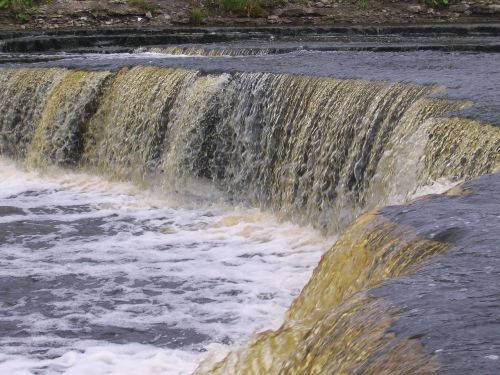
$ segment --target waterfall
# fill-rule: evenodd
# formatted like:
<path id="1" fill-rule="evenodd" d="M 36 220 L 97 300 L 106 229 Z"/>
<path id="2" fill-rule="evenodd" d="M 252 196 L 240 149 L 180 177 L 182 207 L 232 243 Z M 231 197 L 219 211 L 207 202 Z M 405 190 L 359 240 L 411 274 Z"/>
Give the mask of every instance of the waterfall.
<path id="1" fill-rule="evenodd" d="M 137 181 L 143 181 L 149 173 L 155 170 L 164 146 L 168 127 L 170 110 L 182 85 L 187 84 L 197 74 L 191 71 L 149 68 L 134 68 L 121 70 L 108 87 L 97 110 L 89 121 L 87 130 L 88 138 L 85 142 L 82 158 L 83 165 L 108 173 L 112 173 L 116 177 L 131 179 Z"/>
<path id="2" fill-rule="evenodd" d="M 174 47 L 163 47 L 139 48 L 135 50 L 136 53 L 147 52 L 157 53 L 171 55 L 207 56 L 209 57 L 222 56 L 229 56 L 233 57 L 238 56 L 243 56 L 262 55 L 286 53 L 292 51 L 292 49 L 280 48 L 226 48 L 222 49 L 218 48 L 192 47 L 182 47 L 176 46 Z"/>
<path id="3" fill-rule="evenodd" d="M 63 166 L 71 166 L 78 162 L 83 150 L 86 127 L 87 122 L 96 109 L 106 80 L 111 74 L 107 72 L 83 72 L 77 71 L 67 73 L 61 81 L 50 91 L 45 102 L 41 117 L 35 128 L 33 137 L 27 149 L 26 160 L 30 165 L 39 166 L 50 164 L 55 164 Z"/>
<path id="4" fill-rule="evenodd" d="M 417 341 L 397 339 L 387 330 L 399 312 L 388 300 L 372 298 L 367 290 L 386 280 L 406 274 L 424 261 L 451 248 L 449 243 L 423 236 L 411 227 L 392 221 L 376 212 L 361 214 L 385 205 L 404 202 L 421 187 L 441 179 L 460 181 L 497 171 L 500 165 L 500 128 L 457 116 L 456 112 L 473 105 L 469 101 L 440 99 L 431 97 L 445 88 L 438 86 L 394 83 L 284 74 L 256 73 L 208 74 L 192 70 L 137 66 L 113 72 L 30 68 L 0 69 L 0 154 L 39 168 L 54 165 L 79 169 L 170 191 L 186 191 L 196 181 L 213 184 L 229 200 L 249 203 L 301 224 L 310 224 L 326 233 L 336 233 L 351 224 L 331 250 L 325 254 L 309 282 L 292 305 L 281 328 L 257 335 L 247 347 L 234 351 L 218 363 L 204 362 L 197 372 L 216 374 L 254 374 L 395 373 L 403 361 L 407 373 L 430 373 L 438 366 Z M 467 194 L 459 189 L 448 194 Z"/>
<path id="5" fill-rule="evenodd" d="M 59 69 L 20 69 L 18 70 L 2 70 L 0 76 L 1 88 L 0 95 L 1 111 L 2 115 L 0 119 L 0 153 L 17 159 L 23 159 L 26 153 L 26 150 L 29 145 L 41 118 L 46 102 L 51 91 L 69 72 Z"/>
<path id="6" fill-rule="evenodd" d="M 232 199 L 243 200 L 303 224 L 310 223 L 326 232 L 338 231 L 364 211 L 390 203 L 402 201 L 422 185 L 441 178 L 453 180 L 466 179 L 493 171 L 498 166 L 499 128 L 460 118 L 442 118 L 445 114 L 471 106 L 469 102 L 428 98 L 443 87 L 267 73 L 243 73 L 208 75 L 192 70 L 149 67 L 133 67 L 114 72 L 71 71 L 63 69 L 0 69 L 1 104 L 0 150 L 3 154 L 37 166 L 52 164 L 77 167 L 140 183 L 156 184 L 181 190 L 187 178 L 211 181 Z"/>

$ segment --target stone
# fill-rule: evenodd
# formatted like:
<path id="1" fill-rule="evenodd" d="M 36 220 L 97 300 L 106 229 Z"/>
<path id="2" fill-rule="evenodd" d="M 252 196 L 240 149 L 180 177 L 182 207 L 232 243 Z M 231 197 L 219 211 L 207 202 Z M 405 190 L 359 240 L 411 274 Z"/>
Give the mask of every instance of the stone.
<path id="1" fill-rule="evenodd" d="M 270 15 L 267 17 L 268 21 L 272 21 L 275 22 L 279 21 L 279 16 L 275 15 Z"/>
<path id="2" fill-rule="evenodd" d="M 500 4 L 490 4 L 489 7 L 490 12 L 493 14 L 500 14 Z"/>
<path id="3" fill-rule="evenodd" d="M 153 12 L 149 11 L 145 13 L 145 17 L 149 19 L 152 19 L 153 17 L 152 13 Z"/>
<path id="4" fill-rule="evenodd" d="M 279 16 L 284 17 L 300 17 L 311 16 L 315 16 L 320 15 L 314 9 L 306 7 L 289 7 L 281 10 Z"/>
<path id="5" fill-rule="evenodd" d="M 460 3 L 458 4 L 454 4 L 449 6 L 449 10 L 453 12 L 455 12 L 462 13 L 468 11 L 470 7 L 471 6 L 465 3 Z"/>
<path id="6" fill-rule="evenodd" d="M 411 5 L 409 6 L 408 7 L 408 11 L 412 13 L 420 13 L 422 10 L 423 9 L 422 6 L 418 5 Z"/>
<path id="7" fill-rule="evenodd" d="M 471 7 L 471 9 L 472 13 L 477 14 L 487 15 L 492 14 L 500 14 L 500 4 L 476 4 Z"/>

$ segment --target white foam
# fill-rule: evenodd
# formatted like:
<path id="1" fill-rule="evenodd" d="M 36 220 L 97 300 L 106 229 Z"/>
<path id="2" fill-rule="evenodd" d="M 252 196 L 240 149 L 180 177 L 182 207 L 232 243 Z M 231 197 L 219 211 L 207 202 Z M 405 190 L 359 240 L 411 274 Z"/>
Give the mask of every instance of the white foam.
<path id="1" fill-rule="evenodd" d="M 499 360 L 500 358 L 500 356 L 496 355 L 486 355 L 485 358 L 491 360 Z"/>
<path id="2" fill-rule="evenodd" d="M 26 288 L 26 295 L 15 294 L 12 300 L 0 302 L 0 321 L 15 323 L 26 335 L 14 335 L 9 332 L 0 338 L 0 373 L 19 374 L 188 374 L 207 355 L 214 352 L 214 343 L 241 343 L 258 331 L 279 326 L 289 305 L 308 279 L 321 254 L 334 242 L 333 238 L 325 239 L 312 229 L 279 222 L 273 215 L 249 208 L 236 208 L 212 203 L 196 208 L 178 207 L 169 203 L 169 199 L 156 193 L 140 190 L 131 184 L 109 181 L 82 173 L 50 171 L 45 174 L 24 170 L 10 161 L 0 160 L 0 206 L 14 206 L 23 210 L 22 214 L 0 216 L 0 280 L 22 280 L 18 288 Z M 118 337 L 110 340 L 96 337 L 95 331 L 101 328 L 118 332 Z M 175 335 L 186 336 L 186 344 L 172 339 Z M 217 345 L 216 353 L 227 350 L 227 345 Z M 36 287 L 25 281 L 28 274 Z"/>
<path id="3" fill-rule="evenodd" d="M 135 344 L 121 345 L 113 345 L 109 344 L 104 346 L 92 346 L 87 348 L 82 352 L 72 350 L 53 360 L 36 360 L 18 356 L 11 357 L 0 363 L 0 371 L 5 374 L 16 375 L 21 375 L 37 373 L 75 375 L 101 374 L 118 375 L 132 374 L 151 375 L 185 375 L 190 374 L 195 370 L 197 363 L 205 357 L 208 353 L 193 353 L 181 350 L 160 349 L 148 346 Z"/>
<path id="4" fill-rule="evenodd" d="M 458 181 L 453 182 L 444 178 L 442 178 L 431 182 L 430 184 L 418 187 L 409 199 L 414 199 L 423 196 L 433 194 L 442 194 L 453 187 L 459 185 L 463 181 Z"/>

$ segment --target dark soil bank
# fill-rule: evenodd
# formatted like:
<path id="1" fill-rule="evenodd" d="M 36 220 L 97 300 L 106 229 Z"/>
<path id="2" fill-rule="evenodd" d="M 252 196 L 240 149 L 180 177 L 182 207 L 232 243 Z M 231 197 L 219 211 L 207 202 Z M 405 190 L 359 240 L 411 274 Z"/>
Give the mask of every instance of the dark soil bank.
<path id="1" fill-rule="evenodd" d="M 382 0 L 251 0 L 257 7 L 243 7 L 231 9 L 229 0 L 86 0 L 39 0 L 28 6 L 16 6 L 0 10 L 0 29 L 6 30 L 21 29 L 45 29 L 91 27 L 156 26 L 185 25 L 226 26 L 245 25 L 249 26 L 270 25 L 309 25 L 390 24 L 500 22 L 500 0 L 412 0 L 408 1 Z M 250 0 L 240 0 L 241 4 L 250 4 Z"/>

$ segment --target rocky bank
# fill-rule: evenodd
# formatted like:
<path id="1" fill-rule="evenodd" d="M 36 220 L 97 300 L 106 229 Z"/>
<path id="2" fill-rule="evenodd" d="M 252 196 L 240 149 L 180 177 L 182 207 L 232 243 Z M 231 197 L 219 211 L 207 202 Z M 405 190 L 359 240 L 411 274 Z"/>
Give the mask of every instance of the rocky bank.
<path id="1" fill-rule="evenodd" d="M 16 11 L 0 10 L 0 29 L 7 30 L 105 27 L 178 26 L 186 25 L 224 26 L 295 25 L 321 25 L 382 24 L 460 23 L 500 22 L 500 0 L 474 0 L 454 1 L 447 7 L 430 6 L 428 1 L 411 0 L 407 1 L 385 0 L 299 0 L 283 2 L 272 8 L 263 9 L 258 15 L 251 17 L 247 14 L 226 12 L 216 7 L 208 8 L 205 2 L 196 2 L 185 0 L 53 0 L 52 1 L 37 3 L 32 7 Z M 193 17 L 193 8 L 197 8 L 198 18 Z"/>

